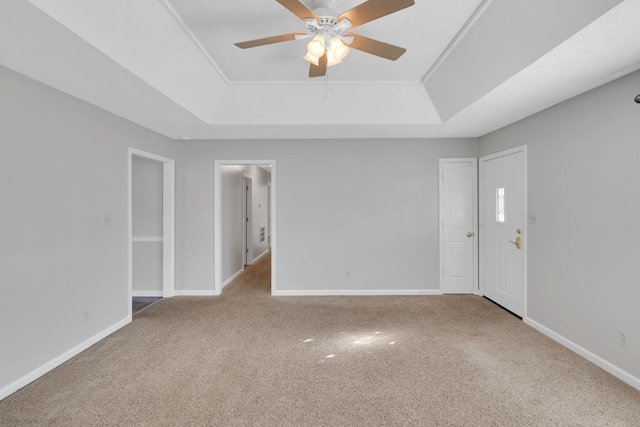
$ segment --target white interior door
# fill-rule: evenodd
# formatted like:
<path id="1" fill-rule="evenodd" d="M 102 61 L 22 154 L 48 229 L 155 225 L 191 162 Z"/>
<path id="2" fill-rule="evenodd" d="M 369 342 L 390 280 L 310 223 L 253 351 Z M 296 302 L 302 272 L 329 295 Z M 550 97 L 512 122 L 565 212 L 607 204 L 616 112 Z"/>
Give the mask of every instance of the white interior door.
<path id="1" fill-rule="evenodd" d="M 526 147 L 520 147 L 515 149 L 480 158 L 480 284 L 483 295 L 519 316 L 524 317 L 526 276 L 526 220 Z"/>
<path id="2" fill-rule="evenodd" d="M 477 240 L 476 236 L 477 226 L 477 159 L 440 159 L 440 211 L 441 227 L 440 240 L 442 289 L 444 293 L 461 293 L 472 294 L 477 288 L 477 273 L 478 269 L 477 254 Z"/>

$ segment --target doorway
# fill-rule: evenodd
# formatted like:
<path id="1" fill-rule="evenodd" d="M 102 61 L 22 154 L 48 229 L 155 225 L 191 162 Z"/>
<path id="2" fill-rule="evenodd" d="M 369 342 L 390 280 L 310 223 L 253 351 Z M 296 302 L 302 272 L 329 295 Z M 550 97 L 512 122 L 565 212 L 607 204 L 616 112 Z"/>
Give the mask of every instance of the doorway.
<path id="1" fill-rule="evenodd" d="M 247 265 L 270 252 L 271 264 L 271 292 L 274 293 L 276 289 L 277 242 L 276 233 L 276 160 L 215 160 L 214 165 L 214 295 L 220 295 L 224 286 L 237 274 L 243 270 L 233 273 L 236 269 L 229 260 L 223 257 L 229 256 L 229 248 L 233 249 L 236 245 L 236 238 L 228 238 L 233 232 L 223 223 L 233 221 L 236 215 L 232 213 L 236 206 L 242 211 L 254 212 L 258 211 L 258 217 L 264 220 L 252 218 L 251 212 L 241 217 L 239 212 L 236 218 L 243 219 L 241 227 L 245 228 L 245 232 L 239 231 L 242 237 L 237 239 L 244 252 Z M 264 189 L 261 181 L 254 178 L 249 182 L 251 203 L 244 196 L 237 205 L 233 203 L 235 191 L 223 191 L 236 180 L 230 170 L 237 168 L 241 170 L 248 166 L 270 171 L 269 185 L 264 181 Z M 245 177 L 244 172 L 240 172 L 240 185 L 245 189 L 243 193 L 247 194 Z M 271 219 L 271 247 L 266 235 L 269 219 Z M 247 225 L 247 218 L 253 219 L 250 229 L 246 229 Z M 261 195 L 264 191 L 264 201 Z"/>
<path id="2" fill-rule="evenodd" d="M 480 158 L 480 201 L 479 206 L 480 228 L 480 267 L 481 279 L 480 284 L 483 295 L 521 318 L 526 316 L 526 255 L 527 233 L 526 211 L 527 191 L 526 172 L 527 156 L 526 145 Z"/>
<path id="3" fill-rule="evenodd" d="M 128 152 L 128 295 L 127 302 L 129 319 L 133 313 L 133 296 L 150 298 L 170 297 L 175 294 L 174 282 L 175 260 L 175 160 L 129 147 Z"/>

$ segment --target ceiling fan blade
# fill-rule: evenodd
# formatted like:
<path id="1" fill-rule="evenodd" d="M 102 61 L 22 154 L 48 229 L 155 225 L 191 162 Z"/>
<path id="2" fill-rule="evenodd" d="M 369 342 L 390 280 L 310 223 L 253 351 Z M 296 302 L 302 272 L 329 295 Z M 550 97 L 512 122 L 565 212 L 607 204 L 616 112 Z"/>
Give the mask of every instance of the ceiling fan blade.
<path id="1" fill-rule="evenodd" d="M 236 46 L 243 49 L 256 47 L 276 43 L 289 41 L 296 40 L 295 35 L 305 35 L 305 33 L 297 33 L 292 33 L 274 36 L 253 40 L 242 42 L 235 43 Z"/>
<path id="2" fill-rule="evenodd" d="M 327 63 L 327 55 L 326 53 L 321 57 L 319 59 L 319 65 L 317 66 L 312 63 L 310 64 L 309 77 L 317 77 L 324 76 L 326 75 Z"/>
<path id="3" fill-rule="evenodd" d="M 346 18 L 352 23 L 351 28 L 354 28 L 379 18 L 390 14 L 411 6 L 415 4 L 415 0 L 368 0 L 355 7 L 339 15 L 337 19 L 339 22 L 342 18 Z"/>
<path id="4" fill-rule="evenodd" d="M 312 18 L 319 22 L 320 18 L 310 9 L 305 5 L 298 0 L 275 0 L 279 3 L 286 8 L 300 19 L 304 20 L 308 18 Z"/>
<path id="5" fill-rule="evenodd" d="M 354 33 L 345 34 L 346 37 L 354 37 L 353 41 L 347 45 L 351 48 L 358 50 L 384 58 L 395 61 L 406 52 L 405 48 L 400 47 L 362 36 Z"/>

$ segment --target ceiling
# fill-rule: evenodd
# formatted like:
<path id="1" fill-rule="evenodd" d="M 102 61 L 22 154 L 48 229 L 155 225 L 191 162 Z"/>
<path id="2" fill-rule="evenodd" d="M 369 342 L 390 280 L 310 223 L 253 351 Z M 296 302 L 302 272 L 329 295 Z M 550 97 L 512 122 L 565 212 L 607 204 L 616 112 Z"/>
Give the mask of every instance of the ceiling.
<path id="1" fill-rule="evenodd" d="M 95 0 L 3 0 L 0 4 L 0 64 L 173 139 L 285 139 L 478 137 L 640 68 L 640 0 L 564 0 L 416 0 L 416 5 L 355 28 L 357 34 L 407 48 L 407 52 L 395 62 L 352 49 L 342 63 L 328 69 L 328 78 L 308 78 L 308 63 L 301 58 L 306 52 L 306 39 L 242 50 L 233 45 L 237 42 L 304 30 L 304 22 L 274 0 Z M 347 11 L 362 0 L 338 0 L 338 10 Z M 314 0 L 302 0 L 310 8 Z"/>

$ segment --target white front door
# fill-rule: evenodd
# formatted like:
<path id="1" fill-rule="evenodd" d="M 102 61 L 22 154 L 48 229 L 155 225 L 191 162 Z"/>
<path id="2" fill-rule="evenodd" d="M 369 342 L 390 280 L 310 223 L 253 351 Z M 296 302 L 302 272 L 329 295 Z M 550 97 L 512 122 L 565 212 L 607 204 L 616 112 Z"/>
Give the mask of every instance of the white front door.
<path id="1" fill-rule="evenodd" d="M 515 149 L 480 158 L 480 288 L 485 296 L 522 318 L 525 309 L 526 241 L 526 147 L 519 147 Z"/>
<path id="2" fill-rule="evenodd" d="M 476 282 L 478 265 L 477 260 L 477 216 L 476 212 L 477 200 L 477 159 L 440 159 L 440 213 L 441 239 L 440 243 L 441 275 L 442 280 L 441 287 L 444 293 L 459 293 L 472 294 L 476 289 Z"/>

